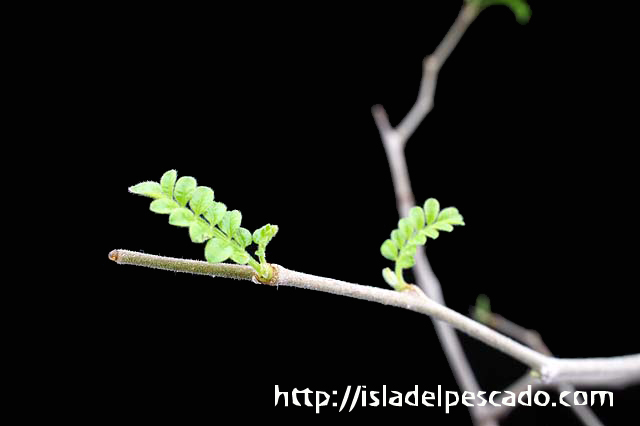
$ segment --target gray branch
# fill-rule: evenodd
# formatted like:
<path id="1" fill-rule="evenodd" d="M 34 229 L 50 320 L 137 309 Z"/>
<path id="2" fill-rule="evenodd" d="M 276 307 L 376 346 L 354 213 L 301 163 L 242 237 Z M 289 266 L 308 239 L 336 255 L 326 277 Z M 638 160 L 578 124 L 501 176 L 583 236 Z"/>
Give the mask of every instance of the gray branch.
<path id="1" fill-rule="evenodd" d="M 314 290 L 393 306 L 424 314 L 444 322 L 527 365 L 532 369 L 540 372 L 545 383 L 552 384 L 559 383 L 588 384 L 594 386 L 626 385 L 640 382 L 640 354 L 605 358 L 563 359 L 548 356 L 535 351 L 519 343 L 472 319 L 450 309 L 429 298 L 416 286 L 411 286 L 409 291 L 400 292 L 350 283 L 343 281 L 293 271 L 278 265 L 271 265 L 274 269 L 273 279 L 268 283 L 262 283 L 251 267 L 222 264 L 218 264 L 151 255 L 124 250 L 113 250 L 108 257 L 116 263 L 150 267 L 178 272 L 185 272 L 246 280 L 274 286 L 288 286 Z"/>

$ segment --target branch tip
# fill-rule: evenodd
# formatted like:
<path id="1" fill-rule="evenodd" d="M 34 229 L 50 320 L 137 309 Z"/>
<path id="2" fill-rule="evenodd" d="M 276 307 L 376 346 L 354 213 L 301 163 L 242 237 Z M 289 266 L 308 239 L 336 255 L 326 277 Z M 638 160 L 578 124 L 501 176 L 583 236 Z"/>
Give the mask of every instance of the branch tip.
<path id="1" fill-rule="evenodd" d="M 375 122 L 381 134 L 389 133 L 392 129 L 386 111 L 382 105 L 377 104 L 372 107 L 372 113 Z"/>

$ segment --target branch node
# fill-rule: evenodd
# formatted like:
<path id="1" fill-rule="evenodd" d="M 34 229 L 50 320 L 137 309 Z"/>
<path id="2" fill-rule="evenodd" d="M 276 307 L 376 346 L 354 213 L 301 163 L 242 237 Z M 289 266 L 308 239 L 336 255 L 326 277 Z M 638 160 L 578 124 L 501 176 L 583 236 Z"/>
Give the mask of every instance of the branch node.
<path id="1" fill-rule="evenodd" d="M 251 279 L 252 283 L 261 284 L 272 286 L 277 286 L 279 277 L 279 266 L 274 264 L 267 264 L 268 267 L 271 268 L 272 273 L 269 279 L 264 279 L 254 272 Z"/>
<path id="2" fill-rule="evenodd" d="M 429 73 L 435 73 L 440 69 L 441 65 L 439 59 L 433 55 L 431 55 L 426 58 L 425 57 L 424 63 L 425 71 Z"/>

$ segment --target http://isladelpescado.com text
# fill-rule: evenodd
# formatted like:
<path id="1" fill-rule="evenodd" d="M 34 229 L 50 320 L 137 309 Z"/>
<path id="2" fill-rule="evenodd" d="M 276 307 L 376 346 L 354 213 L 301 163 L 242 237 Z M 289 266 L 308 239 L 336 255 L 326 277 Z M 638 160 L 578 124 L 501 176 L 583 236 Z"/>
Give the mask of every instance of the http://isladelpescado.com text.
<path id="1" fill-rule="evenodd" d="M 443 390 L 441 384 L 435 389 L 423 390 L 417 385 L 410 391 L 403 392 L 392 389 L 385 385 L 377 387 L 357 386 L 348 386 L 341 390 L 313 390 L 309 388 L 300 389 L 296 388 L 285 389 L 275 384 L 275 406 L 291 407 L 289 406 L 307 407 L 319 414 L 324 410 L 337 410 L 341 412 L 351 412 L 356 409 L 360 409 L 380 407 L 436 407 L 443 408 L 447 414 L 455 406 L 514 406 L 518 405 L 527 406 L 564 406 L 568 407 L 574 405 L 597 406 L 613 406 L 613 393 L 608 391 L 564 391 L 553 397 L 548 393 L 542 390 L 532 390 L 531 385 L 524 391 L 517 395 L 511 391 L 476 392 L 463 392 Z"/>

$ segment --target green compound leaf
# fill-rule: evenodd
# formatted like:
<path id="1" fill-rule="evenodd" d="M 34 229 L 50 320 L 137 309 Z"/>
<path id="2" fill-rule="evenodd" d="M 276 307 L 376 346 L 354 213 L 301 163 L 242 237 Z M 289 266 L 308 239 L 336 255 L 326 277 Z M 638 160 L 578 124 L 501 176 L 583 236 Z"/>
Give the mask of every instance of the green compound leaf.
<path id="1" fill-rule="evenodd" d="M 195 219 L 195 217 L 192 211 L 186 208 L 177 208 L 172 211 L 169 218 L 169 223 L 175 226 L 186 227 L 190 226 Z"/>
<path id="2" fill-rule="evenodd" d="M 173 194 L 174 188 L 176 182 L 177 174 L 177 170 L 170 170 L 165 172 L 161 178 L 160 183 L 163 193 L 169 197 L 169 198 L 173 198 Z"/>
<path id="3" fill-rule="evenodd" d="M 160 182 L 143 182 L 128 189 L 133 193 L 146 196 L 156 199 L 151 202 L 150 208 L 154 213 L 169 214 L 169 224 L 189 228 L 189 235 L 193 242 L 200 243 L 206 242 L 205 255 L 209 262 L 221 262 L 230 258 L 240 264 L 250 264 L 262 277 L 269 278 L 271 269 L 266 266 L 265 247 L 278 231 L 278 226 L 267 224 L 253 234 L 245 228 L 241 228 L 242 215 L 238 210 L 228 211 L 225 204 L 214 201 L 214 190 L 205 186 L 198 186 L 195 178 L 188 176 L 178 178 L 176 170 L 169 170 L 162 175 Z M 245 250 L 255 238 L 259 243 L 258 252 L 260 264 Z"/>
<path id="4" fill-rule="evenodd" d="M 240 226 L 242 218 L 241 212 L 237 210 L 233 210 L 225 213 L 220 224 L 220 228 L 227 236 L 231 237 Z"/>
<path id="5" fill-rule="evenodd" d="M 244 228 L 240 227 L 236 231 L 233 237 L 240 245 L 243 248 L 245 248 L 251 244 L 252 240 L 252 235 L 250 231 Z"/>
<path id="6" fill-rule="evenodd" d="M 209 231 L 210 230 L 209 225 L 205 223 L 200 220 L 194 220 L 189 226 L 189 233 L 191 240 L 195 243 L 201 243 L 205 241 L 210 238 Z"/>
<path id="7" fill-rule="evenodd" d="M 204 186 L 198 186 L 193 192 L 192 196 L 189 202 L 189 204 L 195 215 L 198 216 L 206 211 L 210 207 L 214 204 L 214 192 L 211 188 Z"/>
<path id="8" fill-rule="evenodd" d="M 151 181 L 146 181 L 133 186 L 128 189 L 132 193 L 149 197 L 159 199 L 167 196 L 163 193 L 161 185 L 159 183 Z"/>
<path id="9" fill-rule="evenodd" d="M 412 224 L 415 229 L 420 230 L 424 227 L 425 223 L 425 212 L 421 207 L 417 206 L 410 209 L 409 214 L 409 219 L 411 220 Z"/>
<path id="10" fill-rule="evenodd" d="M 424 205 L 424 209 L 426 217 L 426 221 L 429 226 L 434 223 L 439 212 L 440 208 L 439 202 L 433 198 L 429 198 Z"/>
<path id="11" fill-rule="evenodd" d="M 205 249 L 205 257 L 209 263 L 218 263 L 223 262 L 229 258 L 234 252 L 233 248 L 228 242 L 218 238 L 211 238 L 207 243 Z"/>
<path id="12" fill-rule="evenodd" d="M 220 223 L 224 216 L 227 211 L 226 205 L 222 203 L 214 201 L 212 205 L 204 212 L 204 216 L 211 225 L 214 226 Z"/>
<path id="13" fill-rule="evenodd" d="M 174 190 L 174 195 L 177 202 L 183 207 L 185 207 L 187 203 L 191 198 L 196 188 L 197 184 L 196 180 L 192 177 L 188 176 L 183 176 L 177 180 Z"/>
<path id="14" fill-rule="evenodd" d="M 390 260 L 395 261 L 397 258 L 398 252 L 398 248 L 394 242 L 392 240 L 388 239 L 382 244 L 381 249 L 381 254 L 386 258 Z"/>
<path id="15" fill-rule="evenodd" d="M 156 213 L 163 214 L 167 214 L 171 213 L 175 209 L 180 207 L 174 200 L 167 198 L 160 198 L 162 199 L 157 199 L 150 203 L 150 210 Z"/>
<path id="16" fill-rule="evenodd" d="M 454 229 L 454 225 L 464 225 L 463 219 L 457 209 L 452 207 L 441 210 L 439 202 L 433 198 L 429 198 L 424 204 L 424 208 L 416 206 L 409 210 L 408 217 L 398 220 L 398 228 L 391 232 L 391 238 L 385 241 L 381 246 L 380 251 L 385 258 L 396 262 L 396 273 L 393 279 L 391 270 L 382 272 L 386 281 L 397 290 L 402 290 L 407 286 L 402 276 L 402 270 L 410 268 L 414 266 L 418 246 L 426 245 L 427 237 L 437 239 L 440 231 L 450 232 Z"/>

